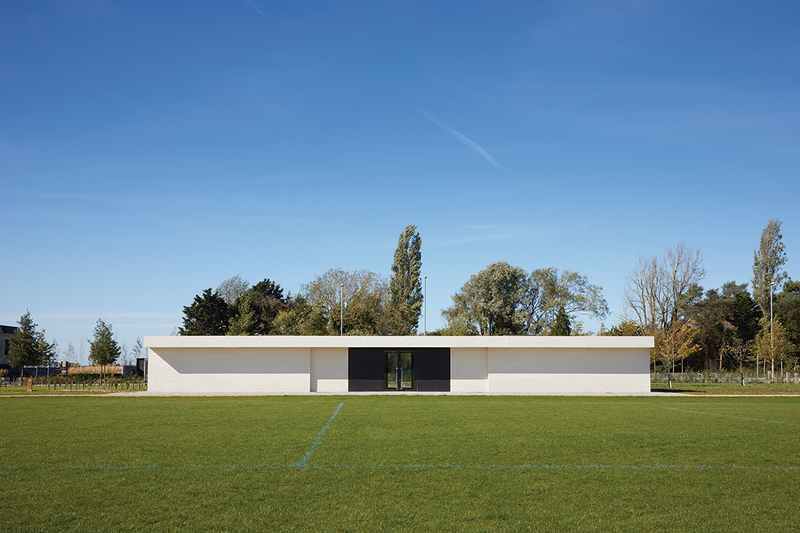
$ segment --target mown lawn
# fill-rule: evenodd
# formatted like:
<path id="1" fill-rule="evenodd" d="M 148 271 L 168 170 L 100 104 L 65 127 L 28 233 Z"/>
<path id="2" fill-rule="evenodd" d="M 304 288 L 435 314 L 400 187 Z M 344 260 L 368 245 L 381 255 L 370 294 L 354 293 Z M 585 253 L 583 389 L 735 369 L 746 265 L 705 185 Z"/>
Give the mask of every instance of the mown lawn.
<path id="1" fill-rule="evenodd" d="M 568 531 L 704 530 L 709 531 L 781 531 L 797 529 L 800 494 L 800 398 L 596 397 L 384 396 L 212 397 L 9 397 L 0 401 L 7 422 L 0 436 L 0 473 L 5 504 L 0 531 L 136 531 Z"/>
<path id="2" fill-rule="evenodd" d="M 679 381 L 673 381 L 671 389 L 667 382 L 659 383 L 651 383 L 651 391 L 656 392 L 682 393 L 696 395 L 739 395 L 744 396 L 773 395 L 800 396 L 800 384 L 786 383 L 748 383 L 744 386 L 739 383 L 683 383 Z"/>

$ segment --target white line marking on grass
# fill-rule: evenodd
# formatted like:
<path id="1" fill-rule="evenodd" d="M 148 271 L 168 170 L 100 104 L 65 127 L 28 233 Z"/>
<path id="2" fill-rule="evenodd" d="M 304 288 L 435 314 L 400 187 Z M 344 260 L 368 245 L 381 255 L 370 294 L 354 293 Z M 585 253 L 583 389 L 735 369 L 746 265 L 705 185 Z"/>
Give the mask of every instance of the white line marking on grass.
<path id="1" fill-rule="evenodd" d="M 716 413 L 701 412 L 695 411 L 685 410 L 674 408 L 665 408 L 665 409 L 687 413 L 711 415 L 723 417 L 733 418 L 754 421 L 766 422 L 771 423 L 781 424 L 793 426 L 800 426 L 799 424 L 789 423 L 789 422 L 760 419 L 745 417 Z"/>
<path id="2" fill-rule="evenodd" d="M 294 466 L 301 467 L 306 467 L 309 459 L 313 454 L 325 433 L 331 425 L 338 413 L 342 407 L 344 402 L 341 402 L 327 423 L 319 433 L 316 438 L 311 447 L 306 454 L 302 460 Z"/>
<path id="3" fill-rule="evenodd" d="M 534 465 L 530 464 L 516 465 L 463 465 L 441 464 L 379 464 L 377 465 L 303 465 L 308 469 L 414 469 L 423 470 L 427 469 L 474 470 L 682 470 L 731 471 L 739 470 L 746 471 L 799 471 L 800 467 L 784 466 L 767 467 L 734 465 L 722 466 L 698 465 Z M 142 466 L 81 466 L 35 467 L 4 466 L 0 469 L 9 472 L 43 472 L 66 471 L 126 471 L 147 469 L 169 471 L 192 470 L 251 470 L 255 469 L 278 470 L 298 468 L 298 464 L 288 465 L 240 465 L 203 465 L 169 466 L 146 465 Z"/>

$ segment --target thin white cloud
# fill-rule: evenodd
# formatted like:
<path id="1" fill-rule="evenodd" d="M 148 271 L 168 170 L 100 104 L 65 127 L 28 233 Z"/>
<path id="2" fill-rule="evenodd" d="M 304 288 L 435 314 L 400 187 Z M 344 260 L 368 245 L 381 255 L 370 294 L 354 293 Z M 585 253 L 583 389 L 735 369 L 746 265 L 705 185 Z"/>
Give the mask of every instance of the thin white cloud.
<path id="1" fill-rule="evenodd" d="M 259 14 L 263 17 L 268 20 L 274 20 L 261 11 L 258 7 L 248 0 L 242 0 L 243 2 L 249 6 Z"/>
<path id="2" fill-rule="evenodd" d="M 175 313 L 159 312 L 117 312 L 115 313 L 85 313 L 63 314 L 56 313 L 39 315 L 35 318 L 43 320 L 85 320 L 89 319 L 94 320 L 101 318 L 105 321 L 121 318 L 168 318 L 181 317 Z"/>
<path id="3" fill-rule="evenodd" d="M 567 228 L 533 225 L 471 225 L 461 230 L 458 234 L 441 240 L 433 239 L 428 240 L 428 246 L 435 247 L 442 247 L 455 246 L 478 242 L 509 240 L 535 240 L 548 239 L 568 231 Z"/>
<path id="4" fill-rule="evenodd" d="M 449 133 L 454 136 L 470 148 L 482 156 L 494 165 L 500 168 L 503 168 L 495 159 L 476 143 L 464 135 L 454 130 L 446 124 L 424 110 L 419 110 L 422 114 Z"/>

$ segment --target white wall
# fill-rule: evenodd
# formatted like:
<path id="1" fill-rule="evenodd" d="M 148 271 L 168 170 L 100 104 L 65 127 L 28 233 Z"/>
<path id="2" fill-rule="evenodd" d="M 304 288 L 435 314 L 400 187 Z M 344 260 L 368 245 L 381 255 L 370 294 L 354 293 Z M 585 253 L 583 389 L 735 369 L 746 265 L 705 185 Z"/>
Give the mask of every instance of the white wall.
<path id="1" fill-rule="evenodd" d="M 611 393 L 645 393 L 650 391 L 649 360 L 649 349 L 582 348 L 452 348 L 451 353 L 451 393 L 486 393 L 561 394 L 584 393 L 598 394 Z"/>
<path id="2" fill-rule="evenodd" d="M 516 348 L 489 348 L 488 353 L 488 391 L 501 393 L 641 393 L 650 391 L 649 349 L 557 348 L 520 349 Z"/>
<path id="3" fill-rule="evenodd" d="M 612 394 L 645 393 L 650 391 L 649 350 L 653 344 L 652 337 L 517 337 L 404 337 L 400 343 L 405 347 L 447 347 L 451 349 L 451 393 L 470 393 L 568 394 L 573 393 Z M 311 337 L 270 336 L 266 337 L 144 337 L 149 350 L 149 391 L 156 393 L 346 393 L 348 389 L 348 351 L 350 347 L 382 347 L 398 345 L 398 337 Z"/>
<path id="4" fill-rule="evenodd" d="M 488 348 L 451 348 L 451 392 L 460 393 L 465 393 L 488 392 Z"/>
<path id="5" fill-rule="evenodd" d="M 295 393 L 310 392 L 310 348 L 231 348 L 225 349 L 203 348 L 149 348 L 148 391 L 153 392 L 220 393 L 234 392 L 243 393 Z"/>
<path id="6" fill-rule="evenodd" d="M 348 348 L 311 348 L 311 392 L 338 393 L 343 393 L 348 392 Z"/>

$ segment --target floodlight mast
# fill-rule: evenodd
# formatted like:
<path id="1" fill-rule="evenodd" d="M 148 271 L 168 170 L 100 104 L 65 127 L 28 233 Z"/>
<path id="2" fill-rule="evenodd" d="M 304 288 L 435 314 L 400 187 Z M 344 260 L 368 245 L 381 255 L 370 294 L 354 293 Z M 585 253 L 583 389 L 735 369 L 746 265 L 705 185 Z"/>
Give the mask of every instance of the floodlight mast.
<path id="1" fill-rule="evenodd" d="M 427 318 L 427 307 L 426 286 L 427 276 L 423 276 L 423 301 L 424 305 L 423 316 L 423 336 L 426 336 L 427 330 L 426 322 Z"/>
<path id="2" fill-rule="evenodd" d="M 773 281 L 770 286 L 770 323 L 771 357 L 771 377 L 770 382 L 774 381 L 774 350 L 773 329 L 774 331 L 773 322 L 773 295 L 775 284 Z"/>
<path id="3" fill-rule="evenodd" d="M 340 336 L 343 336 L 343 284 L 344 283 L 340 284 Z"/>

